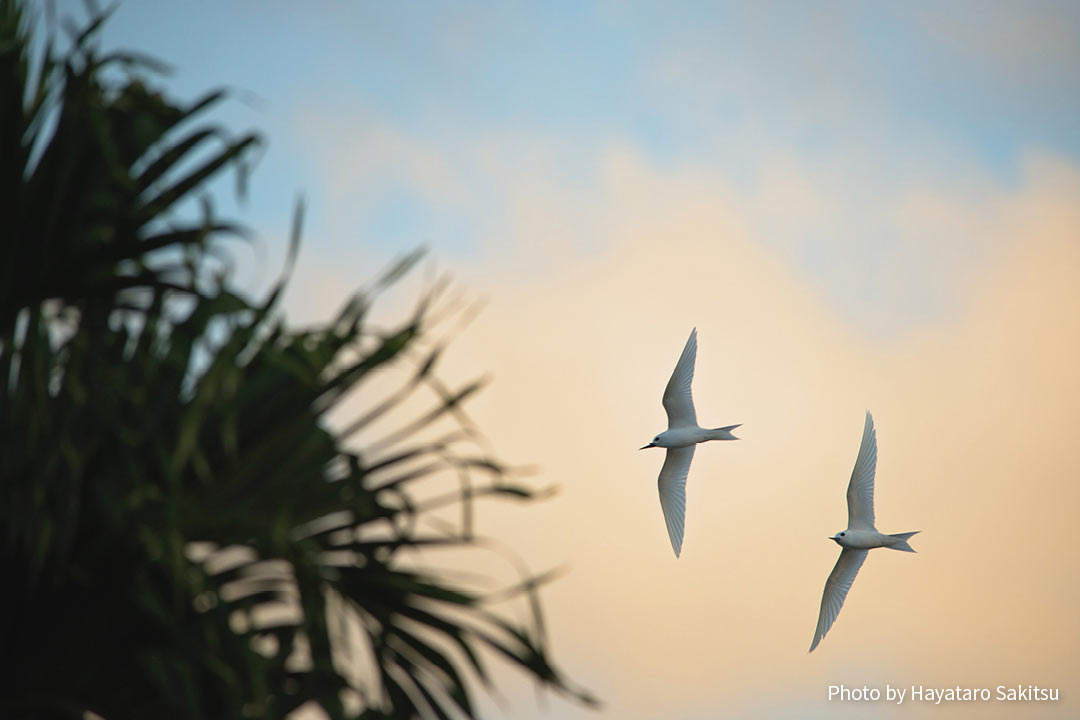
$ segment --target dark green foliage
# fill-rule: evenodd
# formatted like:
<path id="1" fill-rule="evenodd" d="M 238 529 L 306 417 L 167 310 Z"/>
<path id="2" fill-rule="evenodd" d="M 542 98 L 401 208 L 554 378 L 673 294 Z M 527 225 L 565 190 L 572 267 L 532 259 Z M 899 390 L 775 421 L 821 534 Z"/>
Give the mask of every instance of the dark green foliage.
<path id="1" fill-rule="evenodd" d="M 558 674 L 544 651 L 534 596 L 534 627 L 509 623 L 487 608 L 484 597 L 417 568 L 416 551 L 429 547 L 470 547 L 468 531 L 424 532 L 417 520 L 425 511 L 410 489 L 439 471 L 463 472 L 468 482 L 448 500 L 468 504 L 478 493 L 530 498 L 495 460 L 467 456 L 466 432 L 425 443 L 422 432 L 451 417 L 478 383 L 451 393 L 433 378 L 438 351 L 419 351 L 430 322 L 429 301 L 397 327 L 374 335 L 364 325 L 371 297 L 357 296 L 330 323 L 303 331 L 287 329 L 274 309 L 283 286 L 258 303 L 231 292 L 219 260 L 218 240 L 238 230 L 214 219 L 208 201 L 199 220 L 181 219 L 175 207 L 227 166 L 237 166 L 259 139 L 190 125 L 222 96 L 215 92 L 190 107 L 177 107 L 136 74 L 155 68 L 130 55 L 99 56 L 91 40 L 101 18 L 76 37 L 60 60 L 46 47 L 33 73 L 20 2 L 0 0 L 0 226 L 0 657 L 0 718 L 80 718 L 86 710 L 108 718 L 276 718 L 314 700 L 332 717 L 345 717 L 344 697 L 351 692 L 364 718 L 473 717 L 472 678 L 489 683 L 485 662 L 496 655 L 547 685 L 589 702 Z M 344 438 L 396 408 L 414 388 L 435 387 L 443 402 L 397 432 L 373 457 L 347 449 Z M 325 417 L 375 371 L 413 357 L 412 379 L 339 433 Z M 351 681 L 342 618 L 351 617 L 373 662 L 370 682 Z M 392 282 L 416 260 L 411 255 L 389 272 L 380 286 Z M 532 597 L 536 582 L 521 587 Z"/>

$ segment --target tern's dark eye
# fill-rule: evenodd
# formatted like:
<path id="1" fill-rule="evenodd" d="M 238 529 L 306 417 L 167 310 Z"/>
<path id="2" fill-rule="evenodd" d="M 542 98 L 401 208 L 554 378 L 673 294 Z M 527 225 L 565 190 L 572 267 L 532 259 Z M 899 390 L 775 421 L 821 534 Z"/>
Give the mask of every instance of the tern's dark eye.
<path id="1" fill-rule="evenodd" d="M 846 533 L 845 532 L 841 532 L 840 535 L 842 537 L 846 535 Z"/>

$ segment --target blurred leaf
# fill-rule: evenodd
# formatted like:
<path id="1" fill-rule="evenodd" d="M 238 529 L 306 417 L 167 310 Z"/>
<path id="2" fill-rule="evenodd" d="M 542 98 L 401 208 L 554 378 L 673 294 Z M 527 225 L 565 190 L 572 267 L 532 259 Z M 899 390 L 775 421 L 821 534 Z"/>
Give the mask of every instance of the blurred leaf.
<path id="1" fill-rule="evenodd" d="M 482 496 L 531 500 L 537 492 L 510 480 L 509 469 L 472 446 L 475 433 L 461 409 L 483 381 L 450 392 L 434 373 L 443 348 L 421 350 L 445 284 L 433 283 L 412 314 L 388 330 L 372 331 L 365 322 L 369 301 L 415 266 L 424 251 L 407 253 L 326 322 L 301 331 L 287 327 L 276 311 L 298 252 L 304 205 L 298 199 L 283 278 L 259 301 L 232 291 L 221 240 L 246 236 L 239 224 L 216 219 L 205 186 L 227 168 L 246 178 L 246 156 L 262 142 L 254 133 L 235 138 L 199 120 L 227 96 L 217 89 L 184 106 L 152 85 L 163 64 L 131 52 L 99 53 L 95 39 L 110 10 L 72 28 L 69 50 L 56 56 L 51 36 L 31 58 L 26 6 L 16 0 L 0 0 L 0 213 L 6 229 L 0 248 L 0 555 L 7 581 L 0 597 L 0 646 L 7 661 L 0 675 L 0 717 L 208 718 L 281 717 L 312 701 L 333 718 L 346 716 L 345 691 L 360 699 L 360 718 L 475 717 L 473 683 L 491 684 L 483 656 L 498 656 L 544 685 L 587 703 L 592 699 L 563 678 L 546 656 L 536 588 L 542 579 L 522 575 L 518 593 L 493 594 L 452 582 L 420 563 L 425 550 L 481 548 L 471 531 L 472 501 Z M 385 367 L 415 361 L 418 366 L 399 387 L 380 386 L 383 400 L 334 425 L 326 416 Z M 434 391 L 431 407 L 359 451 L 346 442 L 359 429 L 394 419 L 418 386 Z M 491 609 L 491 602 L 526 595 L 530 622 L 511 623 Z M 360 629 L 366 649 L 350 654 L 339 628 L 346 617 Z M 460 504 L 463 523 L 457 530 L 429 510 Z M 345 665 L 374 657 L 373 685 Z M 185 212 L 187 198 L 202 198 L 198 218 Z"/>

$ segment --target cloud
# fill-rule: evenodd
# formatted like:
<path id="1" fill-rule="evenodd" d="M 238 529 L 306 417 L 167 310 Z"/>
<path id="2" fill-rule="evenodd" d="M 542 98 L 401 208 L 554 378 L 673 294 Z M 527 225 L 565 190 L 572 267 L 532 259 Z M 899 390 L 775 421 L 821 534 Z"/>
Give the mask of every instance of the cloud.
<path id="1" fill-rule="evenodd" d="M 446 261 L 463 285 L 488 301 L 485 311 L 453 344 L 444 368 L 455 379 L 490 371 L 496 382 L 472 404 L 472 413 L 502 458 L 541 467 L 537 482 L 561 485 L 559 498 L 532 508 L 483 506 L 480 528 L 520 551 L 536 569 L 570 564 L 573 572 L 544 591 L 554 655 L 606 700 L 609 716 L 627 718 L 775 715 L 796 707 L 828 717 L 838 709 L 825 699 L 828 684 L 1048 684 L 1074 695 L 1077 581 L 1067 572 L 1080 558 L 1069 532 L 1080 503 L 1080 462 L 1070 450 L 1080 425 L 1080 352 L 1079 172 L 1074 162 L 1048 151 L 1025 153 L 1015 182 L 1001 183 L 979 162 L 931 133 L 916 149 L 879 142 L 845 144 L 832 153 L 793 149 L 787 136 L 766 151 L 767 133 L 737 151 L 752 170 L 750 182 L 710 154 L 657 161 L 624 137 L 587 145 L 572 137 L 511 129 L 480 135 L 457 126 L 434 137 L 404 130 L 385 117 L 367 113 L 305 123 L 327 138 L 354 135 L 343 152 L 317 144 L 318 162 L 336 179 L 341 213 L 385 176 L 409 188 L 420 211 L 455 215 L 472 248 Z M 634 450 L 664 426 L 659 393 L 691 326 L 700 330 L 695 395 L 703 424 L 743 423 L 740 442 L 702 447 L 691 472 L 684 557 L 672 559 L 654 487 L 661 456 Z M 805 654 L 836 547 L 824 538 L 844 526 L 844 494 L 867 406 L 879 427 L 878 518 L 883 531 L 924 530 L 913 542 L 920 554 L 875 553 L 867 563 L 833 631 L 812 657 Z M 512 685 L 515 717 L 531 705 L 531 689 Z M 979 716 L 1011 717 L 1015 706 L 980 705 Z M 340 277 L 342 260 L 323 258 L 319 276 Z M 559 717 L 590 715 L 558 703 Z M 1067 700 L 1053 710 L 1074 713 Z"/>
<path id="2" fill-rule="evenodd" d="M 559 498 L 531 508 L 484 506 L 480 529 L 517 549 L 538 569 L 570 563 L 573 572 L 544 591 L 554 653 L 607 701 L 608 714 L 622 718 L 740 716 L 775 712 L 787 702 L 829 715 L 825 692 L 830 683 L 954 684 L 1048 683 L 1073 696 L 1078 582 L 1069 571 L 1080 559 L 1071 528 L 1080 503 L 1080 460 L 1072 449 L 1080 423 L 1080 386 L 1075 371 L 1080 354 L 1080 249 L 1076 245 L 1080 172 L 1068 162 L 1046 156 L 1029 159 L 1021 188 L 975 198 L 962 193 L 930 202 L 916 188 L 904 213 L 908 233 L 931 232 L 945 222 L 961 234 L 977 227 L 989 249 L 981 263 L 943 277 L 958 307 L 884 341 L 848 322 L 782 255 L 761 242 L 737 194 L 714 176 L 658 170 L 627 150 L 605 156 L 600 191 L 589 196 L 590 226 L 600 235 L 588 249 L 569 243 L 523 248 L 527 256 L 548 254 L 547 262 L 530 266 L 458 262 L 458 271 L 490 303 L 453 347 L 444 372 L 463 378 L 488 369 L 496 381 L 471 407 L 474 416 L 504 458 L 541 467 L 537 482 L 561 485 Z M 741 442 L 704 446 L 690 475 L 685 554 L 671 558 L 654 486 L 661 457 L 635 449 L 664 426 L 659 394 L 691 326 L 700 334 L 695 396 L 703 424 L 744 423 Z M 831 635 L 812 656 L 805 655 L 824 582 L 837 551 L 825 538 L 845 522 L 844 494 L 867 406 L 879 427 L 878 518 L 883 531 L 924 530 L 914 541 L 919 555 L 879 552 L 869 559 Z M 538 214 L 523 204 L 503 217 L 505 238 L 527 235 Z M 1015 707 L 986 705 L 979 715 L 1008 717 Z M 559 193 L 536 198 L 537 208 L 559 207 Z M 1067 715 L 1076 709 L 1066 699 L 1056 708 Z M 513 702 L 532 704 L 526 688 Z M 560 718 L 578 713 L 558 704 Z"/>
<path id="3" fill-rule="evenodd" d="M 318 114 L 313 107 L 299 115 L 320 173 L 333 178 L 334 195 L 327 204 L 333 234 L 370 246 L 429 241 L 441 256 L 484 258 L 482 263 L 465 264 L 465 272 L 546 271 L 568 252 L 598 253 L 615 241 L 612 228 L 664 202 L 677 214 L 687 201 L 724 208 L 739 215 L 745 233 L 780 256 L 801 279 L 823 295 L 845 319 L 888 338 L 911 325 L 956 310 L 950 277 L 982 262 L 993 249 L 996 235 L 984 231 L 985 220 L 978 208 L 1009 191 L 963 154 L 931 142 L 932 158 L 913 159 L 906 148 L 852 145 L 825 154 L 796 152 L 782 142 L 766 150 L 762 137 L 737 152 L 753 173 L 750 182 L 706 152 L 703 157 L 654 162 L 625 138 L 614 137 L 590 145 L 554 132 L 539 134 L 510 129 L 479 135 L 460 127 L 445 129 L 434 137 L 407 131 L 373 112 Z M 659 173 L 667 179 L 653 197 L 622 201 L 644 177 Z M 397 213 L 411 218 L 407 231 L 378 222 L 377 210 L 389 200 Z M 939 204 L 960 203 L 971 210 L 965 214 L 938 212 L 937 222 L 908 222 L 908 217 L 932 214 Z"/>
<path id="4" fill-rule="evenodd" d="M 1024 93 L 1031 90 L 1032 83 L 1041 90 L 1063 84 L 1076 86 L 1075 75 L 1069 70 L 1080 63 L 1080 48 L 1075 41 L 1080 28 L 1080 13 L 1073 5 L 1048 2 L 995 6 L 992 12 L 984 12 L 985 6 L 971 2 L 959 2 L 946 7 L 923 6 L 915 9 L 914 20 L 920 30 L 942 50 L 984 69 L 991 65 L 995 81 L 1007 83 L 1010 91 Z"/>

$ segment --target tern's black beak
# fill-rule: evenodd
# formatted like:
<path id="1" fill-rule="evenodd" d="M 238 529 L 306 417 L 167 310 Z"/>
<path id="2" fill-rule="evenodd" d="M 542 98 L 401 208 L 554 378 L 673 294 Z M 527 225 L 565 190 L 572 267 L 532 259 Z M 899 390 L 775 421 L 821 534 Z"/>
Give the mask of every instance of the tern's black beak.
<path id="1" fill-rule="evenodd" d="M 656 447 L 655 443 L 650 443 L 645 446 L 644 446 L 638 449 L 640 450 L 647 449 L 647 448 Z"/>

